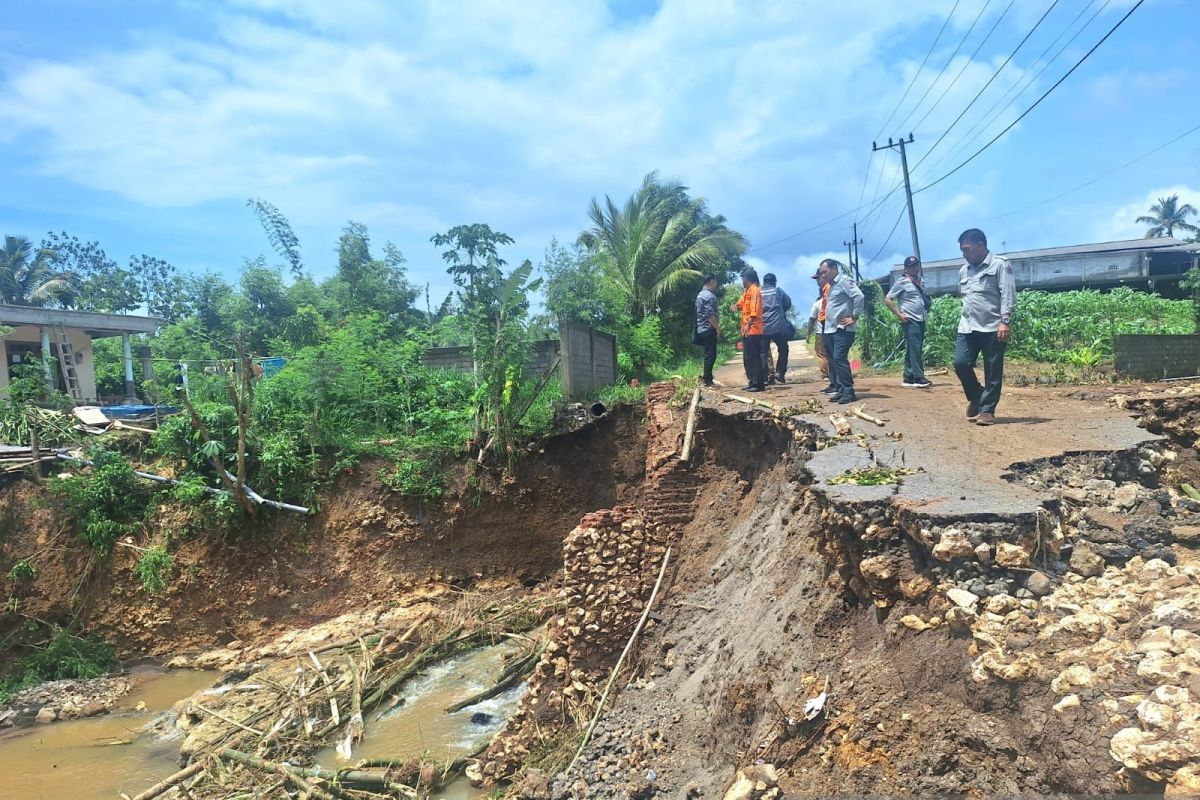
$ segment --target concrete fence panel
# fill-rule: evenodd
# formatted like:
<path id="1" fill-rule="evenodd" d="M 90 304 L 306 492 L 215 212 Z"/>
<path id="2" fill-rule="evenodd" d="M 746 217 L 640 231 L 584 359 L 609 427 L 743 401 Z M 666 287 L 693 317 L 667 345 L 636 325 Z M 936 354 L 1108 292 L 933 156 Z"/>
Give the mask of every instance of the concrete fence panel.
<path id="1" fill-rule="evenodd" d="M 1200 375 L 1200 336 L 1192 335 L 1118 335 L 1115 340 L 1114 368 L 1117 372 L 1130 377 L 1145 380 L 1155 380 Z"/>

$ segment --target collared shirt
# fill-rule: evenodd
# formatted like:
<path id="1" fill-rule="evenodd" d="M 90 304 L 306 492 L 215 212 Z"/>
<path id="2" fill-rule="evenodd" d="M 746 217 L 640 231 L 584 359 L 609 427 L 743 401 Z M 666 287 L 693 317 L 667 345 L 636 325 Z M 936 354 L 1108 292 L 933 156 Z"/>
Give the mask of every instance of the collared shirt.
<path id="1" fill-rule="evenodd" d="M 963 302 L 958 333 L 983 332 L 996 332 L 1002 322 L 1009 325 L 1015 305 L 1015 280 L 1012 268 L 1008 261 L 1002 257 L 989 252 L 983 261 L 976 267 L 964 261 L 960 269 L 959 290 Z"/>
<path id="2" fill-rule="evenodd" d="M 923 290 L 915 285 L 907 275 L 902 274 L 896 279 L 886 297 L 894 301 L 898 300 L 899 309 L 909 320 L 920 322 L 925 320 L 925 294 Z"/>
<path id="3" fill-rule="evenodd" d="M 710 320 L 718 318 L 717 303 L 716 295 L 705 286 L 698 294 L 695 300 L 696 324 L 696 332 L 704 333 L 714 330 Z"/>
<path id="4" fill-rule="evenodd" d="M 824 296 L 820 296 L 814 302 L 810 314 L 809 321 L 820 320 L 822 317 L 822 309 L 824 302 Z"/>
<path id="5" fill-rule="evenodd" d="M 789 296 L 777 286 L 765 286 L 761 288 L 763 308 L 763 335 L 776 335 L 784 332 L 787 321 L 787 312 L 792 306 L 792 302 Z"/>
<path id="6" fill-rule="evenodd" d="M 826 316 L 824 327 L 824 333 L 832 333 L 840 329 L 851 331 L 856 331 L 856 323 L 842 325 L 841 320 L 846 317 L 858 317 L 863 313 L 865 306 L 865 299 L 862 292 L 853 280 L 843 275 L 839 275 L 836 279 L 829 284 L 829 292 L 826 304 Z"/>
<path id="7" fill-rule="evenodd" d="M 763 334 L 762 299 L 761 289 L 758 284 L 751 284 L 744 292 L 742 298 L 738 301 L 737 306 L 741 314 L 741 328 L 745 335 L 759 335 Z"/>
<path id="8" fill-rule="evenodd" d="M 827 302 L 829 294 L 830 284 L 826 283 L 821 289 L 820 306 L 820 310 L 817 318 L 819 322 L 824 323 L 826 319 Z"/>

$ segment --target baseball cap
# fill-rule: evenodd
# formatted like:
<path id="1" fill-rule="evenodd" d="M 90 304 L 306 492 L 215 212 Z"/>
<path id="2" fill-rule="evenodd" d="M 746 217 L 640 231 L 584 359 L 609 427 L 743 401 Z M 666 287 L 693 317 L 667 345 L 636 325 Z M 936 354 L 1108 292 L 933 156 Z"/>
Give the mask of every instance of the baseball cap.
<path id="1" fill-rule="evenodd" d="M 812 279 L 819 279 L 820 275 L 819 270 L 812 275 Z"/>
<path id="2" fill-rule="evenodd" d="M 904 261 L 903 267 L 907 268 L 913 266 L 920 265 L 920 260 L 915 256 L 908 256 Z"/>

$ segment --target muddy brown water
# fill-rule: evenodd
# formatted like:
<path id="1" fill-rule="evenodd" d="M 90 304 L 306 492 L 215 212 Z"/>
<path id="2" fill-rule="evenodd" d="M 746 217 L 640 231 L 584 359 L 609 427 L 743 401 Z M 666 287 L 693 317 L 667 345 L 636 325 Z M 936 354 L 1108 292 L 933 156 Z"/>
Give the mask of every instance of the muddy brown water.
<path id="1" fill-rule="evenodd" d="M 118 703 L 112 714 L 96 718 L 67 721 L 16 730 L 0 738 L 0 771 L 5 784 L 0 797 L 54 800 L 65 797 L 75 800 L 112 800 L 122 793 L 134 796 L 176 770 L 180 737 L 153 730 L 155 720 L 180 700 L 214 685 L 220 678 L 219 672 L 174 671 L 163 673 L 134 673 L 134 689 Z M 475 751 L 501 728 L 514 711 L 524 691 L 524 685 L 451 715 L 444 709 L 493 685 L 515 647 L 506 644 L 470 652 L 431 669 L 404 687 L 403 699 L 395 707 L 367 721 L 367 731 L 347 762 L 331 748 L 319 754 L 317 763 L 333 770 L 369 758 L 409 759 L 417 756 L 444 762 Z M 444 800 L 475 800 L 487 795 L 461 779 L 433 796 Z"/>
<path id="2" fill-rule="evenodd" d="M 165 737 L 149 730 L 156 717 L 181 699 L 213 685 L 221 677 L 219 672 L 175 671 L 163 673 L 133 673 L 134 689 L 118 703 L 112 714 L 94 718 L 66 721 L 20 729 L 0 737 L 0 775 L 4 775 L 3 797 L 52 800 L 69 797 L 73 800 L 113 800 L 122 792 L 134 796 L 178 768 L 179 738 Z M 134 711 L 139 703 L 145 703 L 145 711 Z"/>

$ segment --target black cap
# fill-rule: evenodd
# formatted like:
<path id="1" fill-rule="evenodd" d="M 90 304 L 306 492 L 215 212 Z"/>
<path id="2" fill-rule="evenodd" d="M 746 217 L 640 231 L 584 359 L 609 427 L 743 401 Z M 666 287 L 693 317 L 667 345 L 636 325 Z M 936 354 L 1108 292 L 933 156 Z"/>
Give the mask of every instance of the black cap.
<path id="1" fill-rule="evenodd" d="M 812 277 L 811 275 L 812 279 L 818 279 L 820 278 L 820 274 L 819 269 L 818 271 L 813 273 Z"/>
<path id="2" fill-rule="evenodd" d="M 903 266 L 906 268 L 913 266 L 919 266 L 921 262 L 916 256 L 910 256 L 905 259 Z"/>

